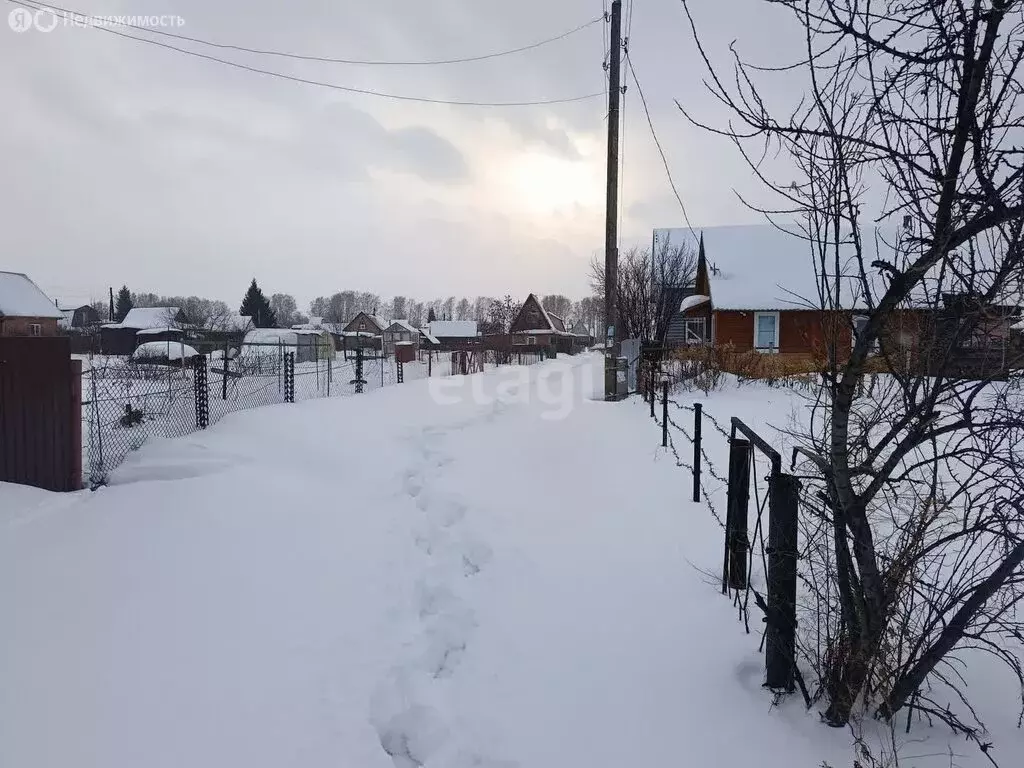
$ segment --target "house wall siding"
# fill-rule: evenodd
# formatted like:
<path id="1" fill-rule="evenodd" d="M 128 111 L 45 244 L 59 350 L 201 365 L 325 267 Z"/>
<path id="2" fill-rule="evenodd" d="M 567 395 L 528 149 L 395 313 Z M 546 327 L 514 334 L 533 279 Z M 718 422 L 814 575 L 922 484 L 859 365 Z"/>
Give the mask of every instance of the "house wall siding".
<path id="1" fill-rule="evenodd" d="M 779 353 L 788 355 L 826 356 L 829 344 L 832 340 L 841 359 L 848 354 L 852 344 L 852 332 L 848 313 L 828 312 L 813 310 L 779 310 Z M 714 312 L 715 340 L 716 347 L 730 345 L 738 352 L 752 351 L 754 347 L 754 311 L 718 310 Z"/>
<path id="2" fill-rule="evenodd" d="M 13 316 L 0 318 L 0 336 L 14 337 L 19 336 L 31 336 L 30 325 L 35 324 L 40 324 L 40 336 L 52 337 L 58 335 L 58 321 L 54 318 L 23 317 Z"/>

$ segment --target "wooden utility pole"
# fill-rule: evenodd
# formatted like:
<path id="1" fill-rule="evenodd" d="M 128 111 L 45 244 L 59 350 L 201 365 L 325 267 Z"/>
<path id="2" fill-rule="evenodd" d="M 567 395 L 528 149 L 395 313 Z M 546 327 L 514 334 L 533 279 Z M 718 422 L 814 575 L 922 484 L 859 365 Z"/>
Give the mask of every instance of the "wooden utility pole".
<path id="1" fill-rule="evenodd" d="M 616 298 L 617 294 L 617 247 L 619 147 L 619 119 L 621 40 L 621 0 L 613 0 L 611 8 L 611 23 L 609 57 L 608 118 L 606 213 L 605 273 L 605 378 L 605 400 L 615 399 L 617 392 L 617 365 L 619 330 L 617 326 Z"/>

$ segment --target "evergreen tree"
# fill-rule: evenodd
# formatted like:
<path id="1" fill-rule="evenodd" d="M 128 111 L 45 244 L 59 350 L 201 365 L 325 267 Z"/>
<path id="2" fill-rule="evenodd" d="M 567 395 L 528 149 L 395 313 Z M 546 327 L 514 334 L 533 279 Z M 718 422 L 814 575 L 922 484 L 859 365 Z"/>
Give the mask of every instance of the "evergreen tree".
<path id="1" fill-rule="evenodd" d="M 129 289 L 124 284 L 117 294 L 114 315 L 115 322 L 122 322 L 133 307 L 133 303 Z"/>
<path id="2" fill-rule="evenodd" d="M 269 302 L 253 278 L 240 307 L 239 314 L 250 317 L 257 328 L 272 328 L 277 326 L 276 316 Z"/>
<path id="3" fill-rule="evenodd" d="M 433 307 L 428 310 L 427 323 L 436 321 L 436 316 Z"/>

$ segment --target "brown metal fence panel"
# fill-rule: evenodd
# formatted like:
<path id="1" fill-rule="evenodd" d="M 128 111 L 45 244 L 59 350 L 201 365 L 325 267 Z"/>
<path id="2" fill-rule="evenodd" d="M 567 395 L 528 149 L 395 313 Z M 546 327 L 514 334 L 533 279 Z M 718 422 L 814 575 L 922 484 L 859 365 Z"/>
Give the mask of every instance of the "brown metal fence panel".
<path id="1" fill-rule="evenodd" d="M 54 491 L 74 490 L 81 487 L 82 472 L 81 401 L 81 363 L 70 359 L 70 341 L 66 338 L 0 338 L 0 480 L 31 485 Z"/>

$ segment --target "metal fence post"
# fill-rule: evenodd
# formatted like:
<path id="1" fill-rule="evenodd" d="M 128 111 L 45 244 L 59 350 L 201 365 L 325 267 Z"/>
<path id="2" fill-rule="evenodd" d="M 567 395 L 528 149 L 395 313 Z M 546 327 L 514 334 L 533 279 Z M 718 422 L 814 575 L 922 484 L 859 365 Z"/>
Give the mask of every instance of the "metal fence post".
<path id="1" fill-rule="evenodd" d="M 650 416 L 652 419 L 656 419 L 655 412 L 655 403 L 656 399 L 654 378 L 653 371 L 653 362 L 648 374 L 650 395 Z"/>
<path id="2" fill-rule="evenodd" d="M 227 400 L 227 389 L 228 367 L 229 363 L 228 360 L 229 349 L 227 340 L 225 341 L 223 353 L 222 374 L 222 389 L 221 387 L 222 400 Z"/>
<path id="3" fill-rule="evenodd" d="M 728 480 L 725 555 L 722 588 L 724 594 L 729 586 L 734 589 L 746 589 L 747 583 L 748 527 L 747 523 L 750 480 L 750 463 L 751 443 L 747 440 L 734 438 L 730 440 Z"/>
<path id="4" fill-rule="evenodd" d="M 209 395 L 207 373 L 207 358 L 204 354 L 193 358 L 193 364 L 194 374 L 193 383 L 195 402 L 195 412 L 196 428 L 205 429 L 209 423 Z"/>
<path id="5" fill-rule="evenodd" d="M 668 380 L 662 382 L 662 446 L 668 448 Z M 652 389 L 652 403 L 653 401 L 653 391 Z"/>
<path id="6" fill-rule="evenodd" d="M 702 451 L 702 403 L 694 403 L 694 437 L 693 470 L 693 502 L 700 502 L 701 463 Z"/>
<path id="7" fill-rule="evenodd" d="M 356 394 L 363 393 L 363 386 L 367 383 L 363 378 L 363 348 L 360 346 L 355 349 L 355 378 L 349 382 L 354 385 Z"/>
<path id="8" fill-rule="evenodd" d="M 283 372 L 284 380 L 284 400 L 288 403 L 294 403 L 294 376 L 295 352 L 286 352 L 284 356 L 284 368 Z"/>
<path id="9" fill-rule="evenodd" d="M 792 691 L 794 685 L 796 612 L 798 525 L 798 501 L 800 481 L 792 475 L 780 473 L 773 478 L 769 492 L 768 573 L 766 647 L 766 687 Z"/>

